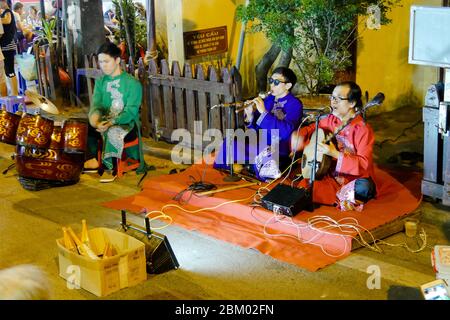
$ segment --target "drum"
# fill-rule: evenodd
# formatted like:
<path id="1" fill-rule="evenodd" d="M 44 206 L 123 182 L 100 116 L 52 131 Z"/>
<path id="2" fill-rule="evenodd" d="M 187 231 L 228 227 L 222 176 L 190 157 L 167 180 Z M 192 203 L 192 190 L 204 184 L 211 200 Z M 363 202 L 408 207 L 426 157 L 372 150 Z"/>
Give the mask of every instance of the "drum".
<path id="1" fill-rule="evenodd" d="M 3 109 L 0 112 L 0 141 L 8 144 L 15 145 L 16 143 L 16 134 L 19 124 L 21 120 L 21 115 L 17 114 L 11 113 Z"/>
<path id="2" fill-rule="evenodd" d="M 53 130 L 53 120 L 45 118 L 38 114 L 35 115 L 27 113 L 24 113 L 21 119 L 17 130 L 16 137 L 16 143 L 19 145 L 40 148 L 45 149 L 49 147 Z"/>
<path id="3" fill-rule="evenodd" d="M 73 118 L 65 121 L 62 132 L 62 146 L 65 152 L 71 154 L 84 154 L 87 149 L 88 123 L 88 119 L 81 119 Z"/>
<path id="4" fill-rule="evenodd" d="M 44 180 L 50 183 L 55 182 L 56 184 L 69 183 L 69 184 L 78 182 L 80 177 L 84 162 L 84 154 L 67 154 L 63 152 L 63 149 L 43 149 L 27 146 L 17 145 L 15 158 L 18 175 L 23 178 L 27 178 Z"/>
<path id="5" fill-rule="evenodd" d="M 63 127 L 63 122 L 55 121 L 54 120 L 53 132 L 52 130 L 51 140 L 50 144 L 49 149 L 62 149 L 62 143 L 61 139 Z"/>

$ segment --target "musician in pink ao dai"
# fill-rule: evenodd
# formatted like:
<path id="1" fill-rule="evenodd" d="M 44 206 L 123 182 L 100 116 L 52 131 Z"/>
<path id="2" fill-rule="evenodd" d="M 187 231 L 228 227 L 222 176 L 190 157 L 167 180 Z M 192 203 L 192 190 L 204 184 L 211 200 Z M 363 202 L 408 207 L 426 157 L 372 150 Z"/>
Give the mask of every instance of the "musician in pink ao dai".
<path id="1" fill-rule="evenodd" d="M 337 147 L 333 143 L 327 144 L 318 141 L 317 152 L 331 156 L 333 164 L 325 177 L 320 180 L 315 180 L 313 188 L 313 202 L 328 205 L 336 205 L 342 210 L 362 210 L 363 204 L 376 196 L 376 187 L 373 180 L 374 174 L 372 150 L 373 152 L 374 134 L 370 125 L 366 123 L 358 112 L 362 107 L 360 86 L 353 82 L 343 82 L 335 87 L 330 98 L 331 102 L 332 113 L 319 121 L 319 127 L 326 132 L 334 132 L 350 120 L 347 126 L 336 135 Z M 303 149 L 307 144 L 315 130 L 315 123 L 301 129 L 297 141 L 291 141 L 292 146 L 297 145 L 297 150 Z M 310 179 L 304 179 L 300 182 L 299 187 L 307 187 Z"/>

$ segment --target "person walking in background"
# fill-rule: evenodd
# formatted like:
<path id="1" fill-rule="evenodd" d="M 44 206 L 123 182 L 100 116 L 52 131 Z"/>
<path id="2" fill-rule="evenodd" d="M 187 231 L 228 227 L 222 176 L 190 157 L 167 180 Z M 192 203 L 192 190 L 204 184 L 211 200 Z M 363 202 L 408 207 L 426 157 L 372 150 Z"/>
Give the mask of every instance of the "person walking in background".
<path id="1" fill-rule="evenodd" d="M 27 43 L 30 42 L 33 37 L 33 33 L 30 27 L 25 24 L 22 20 L 22 16 L 24 12 L 24 5 L 20 2 L 16 2 L 13 6 L 13 12 L 15 20 L 16 26 L 16 40 L 18 47 L 19 54 L 27 50 Z"/>
<path id="2" fill-rule="evenodd" d="M 42 27 L 42 23 L 40 18 L 38 14 L 38 11 L 35 6 L 30 6 L 28 12 L 28 14 L 26 20 L 27 25 L 32 27 L 34 31 L 35 30 L 38 29 Z"/>
<path id="3" fill-rule="evenodd" d="M 13 96 L 18 94 L 18 85 L 17 80 L 15 75 L 14 64 L 14 58 L 17 52 L 17 47 L 15 42 L 16 26 L 14 15 L 11 10 L 6 0 L 0 0 L 0 18 L 3 25 L 4 33 L 0 39 L 0 47 L 3 53 L 4 57 L 4 64 L 5 72 L 10 88 L 10 92 Z M 6 83 L 0 83 L 0 92 L 7 92 Z"/>
<path id="4" fill-rule="evenodd" d="M 0 47 L 0 90 L 1 88 L 0 94 L 3 98 L 3 96 L 7 96 L 7 92 L 6 79 L 4 65 L 4 57 Z M 2 23 L 0 23 L 0 38 L 1 38 L 4 32 Z"/>

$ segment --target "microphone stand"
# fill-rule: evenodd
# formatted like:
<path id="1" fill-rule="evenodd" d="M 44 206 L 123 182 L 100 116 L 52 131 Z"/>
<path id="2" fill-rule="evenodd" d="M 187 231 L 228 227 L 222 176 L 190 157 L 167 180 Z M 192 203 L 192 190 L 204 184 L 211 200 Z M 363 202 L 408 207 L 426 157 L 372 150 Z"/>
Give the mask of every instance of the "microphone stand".
<path id="1" fill-rule="evenodd" d="M 310 201 L 309 206 L 310 210 L 307 211 L 313 211 L 314 205 L 313 200 L 313 196 L 315 177 L 316 173 L 317 161 L 317 156 L 318 138 L 319 122 L 320 118 L 324 115 L 323 110 L 319 110 L 318 115 L 315 120 L 315 133 L 314 150 L 314 154 L 311 171 L 311 175 L 309 183 L 309 203 Z"/>
<path id="2" fill-rule="evenodd" d="M 234 148 L 232 136 L 231 137 L 229 133 L 227 137 L 226 136 L 227 142 L 226 146 L 227 145 L 226 149 L 227 153 L 227 164 L 229 164 L 230 168 L 230 173 L 228 176 L 224 177 L 223 181 L 228 182 L 236 182 L 242 179 L 238 175 L 234 175 L 233 162 L 234 164 Z M 232 117 L 232 114 L 235 113 L 235 106 L 230 107 L 232 108 L 228 108 L 228 126 L 231 130 Z"/>

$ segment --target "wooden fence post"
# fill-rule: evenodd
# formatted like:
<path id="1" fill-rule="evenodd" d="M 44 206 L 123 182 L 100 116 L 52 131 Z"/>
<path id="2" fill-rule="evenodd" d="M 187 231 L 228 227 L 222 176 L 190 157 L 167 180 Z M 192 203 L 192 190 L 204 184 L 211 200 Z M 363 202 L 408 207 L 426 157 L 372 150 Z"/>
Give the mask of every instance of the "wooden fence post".
<path id="1" fill-rule="evenodd" d="M 149 66 L 148 70 L 149 76 L 150 93 L 151 109 L 153 113 L 152 124 L 154 129 L 153 130 L 155 134 L 156 139 L 158 140 L 161 127 L 161 124 L 165 124 L 164 114 L 162 108 L 160 92 L 160 88 L 158 84 L 153 84 L 151 80 L 153 76 L 158 76 L 158 66 L 154 60 L 149 60 Z M 163 132 L 163 136 L 167 138 L 167 132 Z M 168 134 L 171 135 L 170 131 Z"/>
<path id="2" fill-rule="evenodd" d="M 143 97 L 141 107 L 141 121 L 142 127 L 141 125 L 142 136 L 146 137 L 146 138 L 150 137 L 151 128 L 150 119 L 153 119 L 153 115 L 151 114 L 149 104 L 151 103 L 150 98 L 149 91 L 148 78 L 142 58 L 138 62 L 138 77 L 142 85 Z"/>
<path id="3" fill-rule="evenodd" d="M 194 133 L 194 122 L 196 119 L 196 112 L 195 107 L 194 92 L 192 89 L 188 88 L 185 91 L 186 104 L 187 124 L 187 128 L 191 133 L 192 136 Z M 184 78 L 187 79 L 192 80 L 193 78 L 191 65 L 187 63 L 185 63 L 184 68 Z"/>
<path id="4" fill-rule="evenodd" d="M 223 130 L 228 129 L 235 129 L 235 111 L 234 113 L 235 108 L 231 107 L 227 107 L 229 108 L 222 108 L 222 126 Z M 228 69 L 226 68 L 222 68 L 221 72 L 222 80 L 223 78 L 223 83 L 229 85 L 231 88 L 233 83 L 231 75 Z M 231 90 L 230 94 L 224 95 L 224 102 L 226 103 L 230 103 L 234 101 L 233 95 Z"/>
<path id="5" fill-rule="evenodd" d="M 174 89 L 175 103 L 176 125 L 177 128 L 185 128 L 187 123 L 186 117 L 185 106 L 183 96 L 183 91 L 180 87 L 175 87 Z M 179 78 L 181 77 L 181 73 L 179 65 L 177 61 L 173 61 L 172 66 L 172 73 L 175 78 L 177 77 Z"/>
<path id="6" fill-rule="evenodd" d="M 209 111 L 209 107 L 207 104 L 207 99 L 206 92 L 204 91 L 198 91 L 197 97 L 198 107 L 199 118 L 198 118 L 202 123 L 203 130 L 209 129 L 210 125 L 208 115 Z M 196 67 L 196 79 L 201 80 L 206 80 L 205 77 L 203 68 L 199 63 Z"/>
<path id="7" fill-rule="evenodd" d="M 211 109 L 212 115 L 210 116 L 211 122 L 210 128 L 218 129 L 221 130 L 221 126 L 220 117 L 221 110 L 220 108 L 216 108 L 212 110 Z M 209 66 L 208 75 L 208 77 L 209 81 L 214 82 L 218 82 L 219 80 L 216 70 L 213 66 Z M 213 92 L 210 93 L 210 97 L 211 107 L 212 107 L 219 104 L 219 95 Z"/>
<path id="8" fill-rule="evenodd" d="M 173 110 L 172 91 L 173 87 L 165 85 L 162 86 L 163 93 L 163 97 L 165 117 L 165 128 L 170 132 L 172 132 L 174 128 L 174 123 L 175 115 Z M 161 74 L 166 76 L 170 76 L 170 72 L 167 60 L 163 59 L 165 60 L 161 60 Z"/>

